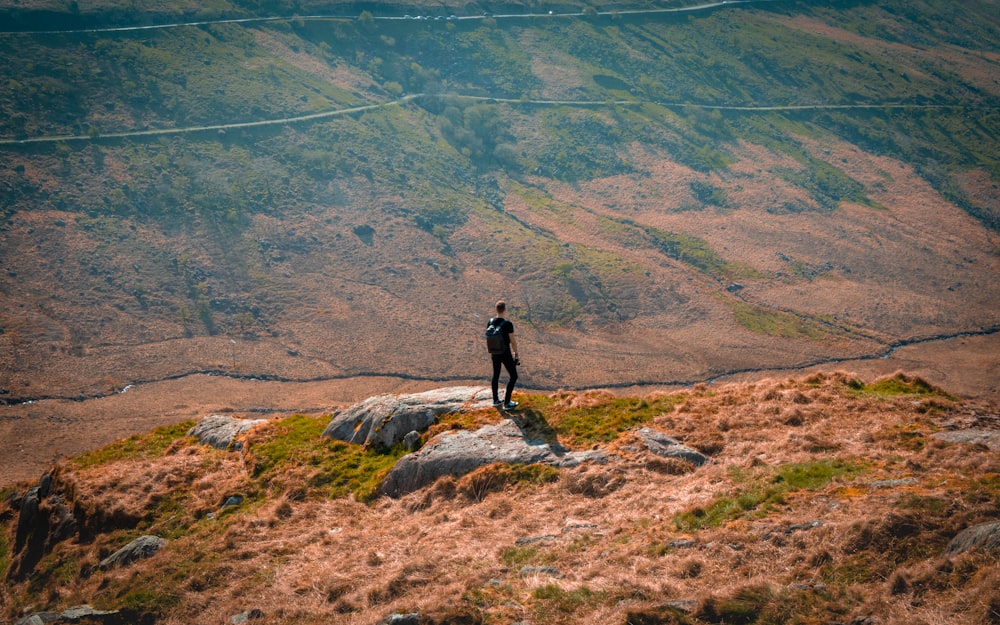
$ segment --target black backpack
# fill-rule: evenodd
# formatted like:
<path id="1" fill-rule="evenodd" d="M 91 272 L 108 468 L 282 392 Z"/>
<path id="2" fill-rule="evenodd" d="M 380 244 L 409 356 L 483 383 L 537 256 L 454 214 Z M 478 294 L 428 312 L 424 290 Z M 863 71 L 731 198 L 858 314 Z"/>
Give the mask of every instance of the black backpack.
<path id="1" fill-rule="evenodd" d="M 487 348 L 490 354 L 498 355 L 503 354 L 507 351 L 507 342 L 506 337 L 502 329 L 504 322 L 502 318 L 491 319 L 485 333 Z"/>

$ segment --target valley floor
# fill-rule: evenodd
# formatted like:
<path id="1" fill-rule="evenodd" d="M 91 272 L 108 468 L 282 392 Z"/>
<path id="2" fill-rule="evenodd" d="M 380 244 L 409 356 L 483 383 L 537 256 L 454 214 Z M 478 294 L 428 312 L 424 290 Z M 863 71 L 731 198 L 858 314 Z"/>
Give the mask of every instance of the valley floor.
<path id="1" fill-rule="evenodd" d="M 216 413 L 258 418 L 296 413 L 322 415 L 375 394 L 419 391 L 441 386 L 442 382 L 369 377 L 313 382 L 274 382 L 232 379 L 218 376 L 195 375 L 178 379 L 143 384 L 114 395 L 81 401 L 45 400 L 27 404 L 0 406 L 0 456 L 6 460 L 0 465 L 0 486 L 37 478 L 59 457 L 75 455 L 150 429 Z M 908 346 L 883 359 L 847 361 L 796 371 L 765 371 L 726 378 L 723 382 L 751 381 L 756 379 L 803 375 L 817 371 L 849 370 L 867 379 L 900 371 L 923 378 L 959 396 L 981 402 L 1000 410 L 1000 333 Z M 617 391 L 621 394 L 641 394 L 660 389 L 638 387 Z M 531 391 L 530 373 L 522 376 L 525 391 Z M 467 382 L 488 384 L 486 362 L 482 379 Z"/>

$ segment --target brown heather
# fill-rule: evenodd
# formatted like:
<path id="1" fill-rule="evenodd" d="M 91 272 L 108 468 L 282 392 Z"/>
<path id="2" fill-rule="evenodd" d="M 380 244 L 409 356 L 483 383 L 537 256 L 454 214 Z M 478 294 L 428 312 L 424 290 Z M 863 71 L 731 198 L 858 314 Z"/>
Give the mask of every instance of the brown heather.
<path id="1" fill-rule="evenodd" d="M 865 383 L 852 374 L 839 372 L 794 379 L 695 387 L 672 394 L 673 406 L 646 423 L 711 456 L 704 467 L 650 457 L 627 431 L 599 446 L 614 457 L 610 464 L 530 474 L 497 464 L 463 477 L 441 479 L 435 485 L 397 500 L 382 498 L 369 502 L 317 497 L 308 490 L 309 467 L 294 462 L 267 486 L 254 485 L 239 455 L 203 448 L 182 436 L 155 458 L 113 460 L 85 468 L 71 460 L 60 463 L 54 474 L 84 520 L 79 536 L 59 544 L 39 563 L 39 576 L 5 586 L 1 594 L 4 617 L 86 603 L 105 608 L 131 607 L 165 625 L 228 622 L 231 615 L 259 607 L 269 623 L 372 624 L 392 613 L 420 612 L 425 623 L 847 623 L 980 625 L 1000 622 L 998 554 L 975 551 L 945 559 L 946 544 L 962 529 L 1000 515 L 1000 453 L 984 445 L 951 444 L 934 437 L 934 432 L 975 427 L 996 431 L 998 416 L 905 374 Z M 620 398 L 604 391 L 524 396 L 527 408 L 537 411 L 560 435 L 558 421 L 571 409 L 610 410 Z M 171 540 L 155 557 L 122 569 L 99 571 L 96 563 L 133 537 L 158 532 Z M 236 493 L 247 497 L 244 505 L 219 511 L 220 504 Z M 473 424 L 497 419 L 495 412 L 471 414 Z M 3 514 L 5 537 L 12 542 L 12 513 Z M 649 404 L 668 395 L 644 397 Z M 173 497 L 184 505 L 165 505 Z"/>

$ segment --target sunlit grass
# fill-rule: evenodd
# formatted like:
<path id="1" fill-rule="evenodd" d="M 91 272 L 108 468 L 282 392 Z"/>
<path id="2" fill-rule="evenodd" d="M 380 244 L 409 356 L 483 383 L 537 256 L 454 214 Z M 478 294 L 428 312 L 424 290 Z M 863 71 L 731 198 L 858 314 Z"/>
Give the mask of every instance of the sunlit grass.
<path id="1" fill-rule="evenodd" d="M 322 433 L 329 421 L 329 417 L 312 417 L 304 415 L 294 415 L 267 426 L 267 430 L 258 434 L 249 451 L 251 474 L 263 490 L 275 477 L 289 474 L 304 475 L 304 484 L 313 494 L 328 497 L 344 497 L 350 495 L 366 502 L 376 495 L 382 480 L 395 463 L 405 453 L 399 446 L 384 453 L 364 447 L 322 437 Z"/>
<path id="2" fill-rule="evenodd" d="M 765 515 L 772 510 L 788 504 L 788 495 L 797 491 L 822 489 L 837 479 L 850 477 L 866 471 L 863 463 L 836 459 L 783 465 L 775 469 L 763 471 L 745 471 L 735 468 L 730 471 L 730 476 L 737 485 L 735 492 L 715 499 L 707 505 L 695 507 L 674 516 L 674 527 L 680 531 L 693 531 L 720 526 L 727 522 L 748 516 L 758 516 Z"/>
<path id="3" fill-rule="evenodd" d="M 179 423 L 157 428 L 148 433 L 135 435 L 90 452 L 86 452 L 72 458 L 70 462 L 76 467 L 83 469 L 121 460 L 150 459 L 160 457 L 177 440 L 185 437 L 190 429 L 197 424 L 193 421 L 186 421 Z M 195 438 L 190 440 L 194 444 Z"/>

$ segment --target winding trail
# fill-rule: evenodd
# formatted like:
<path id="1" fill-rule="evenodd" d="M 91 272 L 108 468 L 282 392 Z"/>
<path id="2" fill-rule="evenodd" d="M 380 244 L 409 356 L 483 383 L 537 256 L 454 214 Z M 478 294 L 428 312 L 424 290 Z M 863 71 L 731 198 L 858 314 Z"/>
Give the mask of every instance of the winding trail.
<path id="1" fill-rule="evenodd" d="M 567 100 L 504 98 L 455 94 L 436 94 L 416 93 L 395 100 L 294 116 L 263 120 L 185 127 L 125 131 L 79 135 L 59 135 L 17 138 L 0 138 L 0 147 L 33 144 L 110 140 L 212 132 L 308 122 L 406 104 L 416 99 L 442 97 L 457 98 L 514 105 L 599 107 L 610 106 L 637 106 L 653 104 L 669 108 L 689 108 L 738 112 L 765 112 L 827 110 L 918 109 L 994 110 L 998 107 L 949 104 L 913 104 L 899 103 L 837 104 L 737 105 L 719 105 L 685 102 L 660 102 L 639 100 Z M 306 15 L 300 16 L 257 17 L 205 20 L 164 24 L 61 30 L 32 30 L 0 31 L 0 35 L 63 35 L 95 33 L 117 33 L 223 24 L 249 24 L 275 22 L 333 20 L 347 21 L 358 20 L 359 16 L 337 15 Z M 579 12 L 551 13 L 489 14 L 457 16 L 372 16 L 372 20 L 387 21 L 450 21 L 496 19 L 533 19 L 589 17 L 595 13 Z M 653 9 L 632 9 L 596 12 L 597 16 L 648 15 L 703 11 L 746 4 L 774 2 L 779 0 L 723 0 L 684 7 Z"/>
<path id="2" fill-rule="evenodd" d="M 976 106 L 953 104 L 910 104 L 897 102 L 853 104 L 722 105 L 681 102 L 656 102 L 637 99 L 623 100 L 573 100 L 505 98 L 456 94 L 434 94 L 418 93 L 404 96 L 394 100 L 274 119 L 174 128 L 166 128 L 77 135 L 58 135 L 21 138 L 0 138 L 0 147 L 63 142 L 86 142 L 213 132 L 303 123 L 404 105 L 420 99 L 445 97 L 518 106 L 557 106 L 590 107 L 659 105 L 668 108 L 690 108 L 738 112 L 779 112 L 783 111 L 895 109 L 996 110 L 996 106 Z M 673 380 L 642 380 L 575 389 L 648 387 L 655 386 L 688 386 L 700 383 L 711 383 L 740 374 L 795 371 L 816 366 L 888 358 L 901 348 L 974 336 L 987 336 L 1000 332 L 1000 324 L 978 330 L 896 340 L 885 345 L 884 349 L 866 355 L 838 358 L 824 358 L 777 368 L 740 368 L 717 373 L 701 379 Z M 0 402 L 6 405 L 20 405 L 49 400 L 84 401 L 120 394 L 138 385 L 177 380 L 196 375 L 222 376 L 233 379 L 295 383 L 320 382 L 370 377 L 381 377 L 423 382 L 447 383 L 469 380 L 468 376 L 433 377 L 391 372 L 357 372 L 335 376 L 296 379 L 272 375 L 240 375 L 219 369 L 197 369 L 158 378 L 134 380 L 119 392 L 69 396 L 41 396 Z M 590 12 L 491 14 L 455 16 L 371 16 L 376 21 L 457 21 L 495 19 L 539 19 L 601 16 L 659 14 L 702 11 L 738 5 L 773 2 L 778 0 L 724 0 L 684 7 Z M 299 15 L 287 17 L 256 17 L 206 20 L 162 24 L 63 30 L 34 30 L 0 31 L 0 35 L 59 35 L 130 32 L 214 25 L 301 21 L 352 21 L 360 18 L 352 15 Z M 528 386 L 530 390 L 551 391 L 566 387 Z"/>
<path id="3" fill-rule="evenodd" d="M 883 359 L 889 358 L 900 349 L 911 346 L 942 342 L 971 337 L 989 336 L 1000 333 L 1000 324 L 983 329 L 895 340 L 879 351 L 850 357 L 822 358 L 780 367 L 752 367 L 733 369 L 709 375 L 702 378 L 666 380 L 647 379 L 590 386 L 570 387 L 563 385 L 534 385 L 525 379 L 519 386 L 527 390 L 549 392 L 564 389 L 579 391 L 606 389 L 623 389 L 649 387 L 686 387 L 701 383 L 711 384 L 730 377 L 744 374 L 793 372 L 818 366 Z M 467 376 L 424 376 L 405 373 L 381 371 L 362 371 L 336 375 L 305 378 L 292 378 L 269 374 L 235 374 L 224 369 L 196 369 L 157 378 L 137 379 L 130 382 L 121 390 L 114 392 L 79 394 L 70 396 L 52 395 L 37 396 L 15 400 L 0 400 L 0 405 L 12 406 L 25 405 L 43 401 L 61 401 L 82 402 L 121 394 L 141 385 L 180 380 L 191 376 L 204 375 L 246 381 L 291 383 L 309 383 L 339 381 L 363 378 L 388 378 L 417 382 L 449 383 L 468 382 L 471 378 Z M 264 412 L 270 409 L 257 409 Z"/>
<path id="4" fill-rule="evenodd" d="M 453 98 L 513 105 L 595 107 L 618 106 L 641 106 L 647 104 L 654 104 L 668 108 L 690 108 L 750 112 L 799 111 L 810 110 L 917 109 L 991 110 L 998 108 L 990 106 L 980 107 L 965 105 L 885 103 L 873 104 L 852 104 L 770 105 L 758 106 L 713 105 L 677 102 L 673 103 L 638 100 L 619 100 L 607 101 L 497 98 L 493 97 L 456 94 L 433 94 L 419 93 L 407 95 L 391 101 L 288 117 L 264 120 L 175 128 L 168 128 L 79 135 L 62 135 L 31 137 L 18 139 L 10 138 L 0 139 L 0 146 L 14 146 L 32 144 L 68 142 L 93 142 L 108 140 L 213 132 L 309 122 L 396 106 L 401 106 L 418 99 L 427 98 Z"/>
<path id="5" fill-rule="evenodd" d="M 685 7 L 650 9 L 630 9 L 590 13 L 586 12 L 558 12 L 502 14 L 493 15 L 486 13 L 476 15 L 392 16 L 371 16 L 373 21 L 469 21 L 491 19 L 542 19 L 597 16 L 650 15 L 702 11 L 745 4 L 772 2 L 779 0 L 724 0 Z M 46 30 L 0 30 L 0 34 L 32 34 L 53 35 L 131 32 L 224 24 L 248 24 L 276 22 L 309 21 L 353 21 L 361 19 L 359 15 L 333 14 L 305 15 L 213 19 L 161 24 L 81 29 Z"/>

